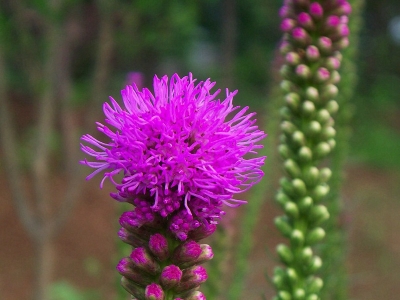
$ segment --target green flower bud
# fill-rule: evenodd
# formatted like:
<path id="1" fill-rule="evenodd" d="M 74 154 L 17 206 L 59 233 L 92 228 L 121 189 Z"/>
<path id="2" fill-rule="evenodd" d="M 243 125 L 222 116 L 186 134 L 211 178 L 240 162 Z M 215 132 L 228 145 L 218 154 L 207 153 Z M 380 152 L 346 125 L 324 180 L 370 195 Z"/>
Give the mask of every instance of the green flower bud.
<path id="1" fill-rule="evenodd" d="M 316 147 L 314 152 L 317 158 L 322 158 L 326 156 L 330 153 L 331 149 L 330 145 L 326 142 L 320 142 Z"/>
<path id="2" fill-rule="evenodd" d="M 292 285 L 295 284 L 298 280 L 298 275 L 294 268 L 288 268 L 287 271 L 287 277 L 292 284 Z"/>
<path id="3" fill-rule="evenodd" d="M 310 209 L 313 204 L 313 199 L 311 197 L 307 196 L 302 198 L 301 198 L 298 203 L 298 207 L 301 213 L 305 213 L 306 212 Z"/>
<path id="4" fill-rule="evenodd" d="M 278 151 L 280 155 L 283 159 L 286 159 L 293 156 L 292 152 L 289 147 L 285 144 L 282 144 L 278 146 Z"/>
<path id="5" fill-rule="evenodd" d="M 331 149 L 334 149 L 336 145 L 336 143 L 335 139 L 332 138 L 327 141 L 327 142 Z"/>
<path id="6" fill-rule="evenodd" d="M 296 112 L 300 104 L 300 96 L 296 93 L 290 93 L 285 96 L 285 101 L 290 108 Z"/>
<path id="7" fill-rule="evenodd" d="M 279 216 L 281 217 L 276 217 L 274 220 L 275 225 L 282 234 L 283 235 L 288 238 L 290 237 L 292 232 L 292 228 L 288 221 L 287 217 L 285 216 Z"/>
<path id="8" fill-rule="evenodd" d="M 282 119 L 286 120 L 290 120 L 292 118 L 292 114 L 289 108 L 285 106 L 283 107 L 279 110 L 279 113 L 282 118 Z"/>
<path id="9" fill-rule="evenodd" d="M 321 181 L 325 183 L 328 182 L 331 177 L 332 173 L 333 172 L 329 169 L 331 168 L 322 168 L 320 171 L 320 177 Z"/>
<path id="10" fill-rule="evenodd" d="M 299 146 L 304 146 L 305 144 L 305 137 L 303 133 L 303 132 L 300 131 L 296 131 L 292 134 L 292 138 L 293 142 Z"/>
<path id="11" fill-rule="evenodd" d="M 277 289 L 281 289 L 285 287 L 286 286 L 285 283 L 284 276 L 278 275 L 274 275 L 272 279 L 274 285 Z"/>
<path id="12" fill-rule="evenodd" d="M 321 97 L 326 100 L 329 100 L 336 97 L 338 93 L 338 88 L 333 84 L 329 84 L 325 86 L 324 86 L 322 90 Z"/>
<path id="13" fill-rule="evenodd" d="M 300 148 L 298 153 L 299 157 L 299 159 L 303 162 L 307 162 L 311 161 L 312 157 L 312 152 L 310 148 L 305 146 L 304 146 Z"/>
<path id="14" fill-rule="evenodd" d="M 296 87 L 291 81 L 287 80 L 282 80 L 280 86 L 283 92 L 287 93 L 294 92 L 296 89 Z"/>
<path id="15" fill-rule="evenodd" d="M 331 119 L 331 115 L 329 114 L 328 110 L 324 109 L 320 109 L 322 110 L 319 110 L 316 116 L 316 120 L 322 124 L 324 125 L 326 123 Z"/>
<path id="16" fill-rule="evenodd" d="M 276 202 L 280 204 L 283 208 L 284 207 L 286 203 L 290 202 L 291 200 L 281 189 L 277 194 L 275 200 L 276 198 Z"/>
<path id="17" fill-rule="evenodd" d="M 279 300 L 292 300 L 291 294 L 289 292 L 281 290 L 281 291 L 278 292 L 278 294 Z"/>
<path id="18" fill-rule="evenodd" d="M 312 245 L 317 243 L 321 241 L 325 236 L 325 231 L 321 227 L 317 227 L 308 232 L 308 233 L 306 237 L 306 244 L 308 245 Z"/>
<path id="19" fill-rule="evenodd" d="M 283 262 L 286 264 L 288 264 L 292 262 L 293 260 L 293 254 L 288 246 L 287 246 L 283 244 L 279 244 L 276 248 L 276 250 L 282 262 Z"/>
<path id="20" fill-rule="evenodd" d="M 279 138 L 279 139 L 282 144 L 286 144 L 287 143 L 287 139 L 285 135 L 283 134 L 281 134 Z"/>
<path id="21" fill-rule="evenodd" d="M 311 294 L 307 296 L 306 300 L 320 300 L 320 298 L 315 294 Z"/>
<path id="22" fill-rule="evenodd" d="M 289 196 L 294 196 L 295 194 L 292 183 L 290 180 L 284 177 L 280 179 L 280 184 L 284 192 L 285 193 Z"/>
<path id="23" fill-rule="evenodd" d="M 314 103 L 308 100 L 307 100 L 303 102 L 301 109 L 303 114 L 308 117 L 312 115 L 315 111 L 315 107 Z"/>
<path id="24" fill-rule="evenodd" d="M 310 136 L 315 136 L 320 133 L 322 128 L 321 127 L 320 123 L 316 121 L 310 121 L 306 129 L 307 134 L 312 135 Z"/>
<path id="25" fill-rule="evenodd" d="M 321 132 L 321 138 L 325 140 L 331 139 L 335 137 L 336 133 L 336 131 L 333 127 L 329 126 L 324 128 L 323 128 Z"/>
<path id="26" fill-rule="evenodd" d="M 319 179 L 319 173 L 320 173 L 317 167 L 313 166 L 309 166 L 311 167 L 306 167 L 303 171 L 303 177 L 302 177 L 307 187 L 308 186 L 314 186 L 318 183 Z"/>
<path id="27" fill-rule="evenodd" d="M 286 172 L 293 178 L 300 177 L 301 175 L 301 171 L 297 163 L 292 159 L 286 159 L 283 165 Z"/>
<path id="28" fill-rule="evenodd" d="M 319 93 L 317 88 L 313 87 L 308 87 L 306 90 L 306 98 L 314 102 L 318 102 L 319 98 Z"/>
<path id="29" fill-rule="evenodd" d="M 310 222 L 317 225 L 329 219 L 329 213 L 327 209 L 324 205 L 317 205 L 312 208 L 311 208 L 310 212 L 308 216 Z"/>
<path id="30" fill-rule="evenodd" d="M 279 73 L 280 73 L 281 76 L 285 79 L 289 79 L 291 78 L 293 73 L 292 72 L 291 67 L 287 65 L 283 65 L 280 69 Z"/>
<path id="31" fill-rule="evenodd" d="M 293 295 L 294 295 L 294 299 L 299 300 L 303 300 L 305 296 L 305 292 L 304 289 L 298 288 L 296 290 L 295 288 Z"/>
<path id="32" fill-rule="evenodd" d="M 317 202 L 321 200 L 328 194 L 330 189 L 328 185 L 324 184 L 319 184 L 321 185 L 316 186 L 312 192 L 312 194 L 313 200 Z"/>
<path id="33" fill-rule="evenodd" d="M 310 68 L 306 65 L 305 64 L 301 64 L 297 66 L 295 71 L 297 76 L 302 79 L 309 79 L 311 76 L 311 72 Z"/>
<path id="34" fill-rule="evenodd" d="M 305 196 L 307 192 L 306 186 L 303 180 L 297 178 L 292 180 L 292 184 L 294 193 L 299 196 Z"/>
<path id="35" fill-rule="evenodd" d="M 290 52 L 286 54 L 285 59 L 288 64 L 292 66 L 296 66 L 300 63 L 301 59 L 299 54 L 295 52 Z"/>
<path id="36" fill-rule="evenodd" d="M 280 126 L 282 131 L 286 134 L 288 135 L 292 135 L 297 130 L 296 126 L 292 123 L 288 121 L 283 121 Z"/>
<path id="37" fill-rule="evenodd" d="M 287 215 L 291 217 L 292 218 L 298 218 L 299 214 L 299 210 L 296 204 L 295 203 L 290 201 L 285 204 L 284 209 Z"/>
<path id="38" fill-rule="evenodd" d="M 330 83 L 334 84 L 338 84 L 340 82 L 341 78 L 341 77 L 338 71 L 335 70 L 331 72 L 331 76 Z"/>
<path id="39" fill-rule="evenodd" d="M 291 234 L 290 236 L 290 240 L 293 246 L 302 246 L 304 242 L 304 235 L 300 230 L 296 229 L 294 229 Z"/>
<path id="40" fill-rule="evenodd" d="M 280 44 L 279 49 L 280 53 L 284 55 L 289 52 L 293 50 L 293 48 L 291 44 L 289 42 L 285 41 Z"/>
<path id="41" fill-rule="evenodd" d="M 311 248 L 312 247 L 306 247 L 301 251 L 300 256 L 301 258 L 305 265 L 310 263 L 313 256 L 313 252 Z"/>
<path id="42" fill-rule="evenodd" d="M 307 289 L 308 293 L 313 293 L 318 294 L 321 289 L 322 289 L 323 285 L 323 281 L 321 278 L 317 277 L 312 277 L 308 283 Z"/>
<path id="43" fill-rule="evenodd" d="M 338 101 L 332 100 L 327 103 L 326 108 L 330 114 L 334 114 L 338 111 L 339 107 L 338 103 L 336 102 Z"/>
<path id="44" fill-rule="evenodd" d="M 322 259 L 320 257 L 316 256 L 314 256 L 311 263 L 309 268 L 309 272 L 313 273 L 320 269 L 322 266 Z"/>

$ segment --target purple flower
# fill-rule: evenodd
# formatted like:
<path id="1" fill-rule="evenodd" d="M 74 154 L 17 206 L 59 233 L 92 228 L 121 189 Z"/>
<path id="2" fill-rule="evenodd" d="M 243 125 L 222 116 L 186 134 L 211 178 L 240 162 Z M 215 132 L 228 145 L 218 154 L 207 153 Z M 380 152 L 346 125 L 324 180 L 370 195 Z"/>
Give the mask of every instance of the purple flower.
<path id="1" fill-rule="evenodd" d="M 88 180 L 98 173 L 104 173 L 101 185 L 107 177 L 116 185 L 117 193 L 110 194 L 117 200 L 135 204 L 135 209 L 131 215 L 132 223 L 139 227 L 159 219 L 170 220 L 169 229 L 182 240 L 186 239 L 189 232 L 202 225 L 216 224 L 218 219 L 223 215 L 222 205 L 239 206 L 246 201 L 234 199 L 234 195 L 247 190 L 261 179 L 263 173 L 260 169 L 266 157 L 245 157 L 248 153 L 253 154 L 263 145 L 256 144 L 266 136 L 255 124 L 254 113 L 246 114 L 248 107 L 242 108 L 233 106 L 232 101 L 237 91 L 231 93 L 227 90 L 225 100 L 216 99 L 219 92 L 210 93 L 215 84 L 208 79 L 204 82 L 196 83 L 191 74 L 181 78 L 175 73 L 168 84 L 168 77 L 154 78 L 154 95 L 146 88 L 140 91 L 136 85 L 128 86 L 121 91 L 124 109 L 112 98 L 103 107 L 107 125 L 97 123 L 99 131 L 107 137 L 108 141 L 100 141 L 89 135 L 83 135 L 82 140 L 92 146 L 81 145 L 84 152 L 93 157 L 96 161 L 81 161 L 86 165 L 95 169 L 87 178 Z M 118 174 L 122 174 L 122 180 L 118 181 Z"/>

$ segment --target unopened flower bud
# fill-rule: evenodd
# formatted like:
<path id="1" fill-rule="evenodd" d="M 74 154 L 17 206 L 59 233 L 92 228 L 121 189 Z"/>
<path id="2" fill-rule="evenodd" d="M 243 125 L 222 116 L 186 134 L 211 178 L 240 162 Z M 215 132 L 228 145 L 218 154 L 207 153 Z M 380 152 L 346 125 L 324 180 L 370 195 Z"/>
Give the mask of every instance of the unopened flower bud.
<path id="1" fill-rule="evenodd" d="M 142 247 L 146 245 L 147 243 L 147 241 L 136 235 L 127 230 L 127 229 L 123 227 L 118 231 L 118 235 L 119 237 L 123 242 L 128 244 L 134 247 Z"/>
<path id="2" fill-rule="evenodd" d="M 317 186 L 316 186 L 312 192 L 312 196 L 315 201 L 317 202 L 323 199 L 329 192 L 329 186 L 325 184 L 321 184 Z"/>
<path id="3" fill-rule="evenodd" d="M 317 102 L 319 99 L 319 93 L 317 88 L 311 86 L 306 89 L 306 98 L 314 102 Z"/>
<path id="4" fill-rule="evenodd" d="M 337 102 L 338 101 L 332 100 L 328 102 L 326 106 L 327 111 L 331 114 L 333 114 L 337 113 L 337 112 L 339 108 L 339 106 Z"/>
<path id="5" fill-rule="evenodd" d="M 331 56 L 326 59 L 325 66 L 330 70 L 338 70 L 340 67 L 340 61 L 337 57 Z"/>
<path id="6" fill-rule="evenodd" d="M 138 298 L 139 299 L 144 299 L 145 295 L 145 288 L 142 286 L 136 284 L 132 281 L 126 278 L 127 277 L 122 277 L 121 280 L 121 284 L 124 289 L 134 297 Z"/>
<path id="7" fill-rule="evenodd" d="M 320 257 L 316 256 L 314 256 L 311 263 L 309 268 L 309 272 L 312 272 L 313 273 L 320 269 L 322 266 L 322 259 Z"/>
<path id="8" fill-rule="evenodd" d="M 155 275 L 160 271 L 160 267 L 158 264 L 147 251 L 144 247 L 140 247 L 132 250 L 130 257 L 135 266 L 146 273 L 150 274 Z"/>
<path id="9" fill-rule="evenodd" d="M 331 172 L 330 168 L 322 168 L 320 171 L 320 177 L 321 181 L 325 183 L 325 182 L 329 181 L 330 177 L 331 179 L 332 171 Z"/>
<path id="10" fill-rule="evenodd" d="M 292 182 L 285 177 L 284 177 L 280 179 L 280 184 L 283 190 L 286 194 L 290 196 L 294 196 L 294 190 L 292 184 Z"/>
<path id="11" fill-rule="evenodd" d="M 307 285 L 307 291 L 310 293 L 319 293 L 323 286 L 323 281 L 321 278 L 317 277 L 312 277 L 309 281 Z"/>
<path id="12" fill-rule="evenodd" d="M 279 190 L 275 198 L 277 203 L 278 203 L 283 207 L 284 207 L 286 203 L 287 203 L 292 200 L 281 190 Z"/>
<path id="13" fill-rule="evenodd" d="M 296 52 L 293 51 L 286 54 L 285 59 L 288 64 L 292 66 L 295 66 L 299 64 L 301 60 L 300 57 L 300 55 Z"/>
<path id="14" fill-rule="evenodd" d="M 206 298 L 204 294 L 202 292 L 198 291 L 194 291 L 188 295 L 186 295 L 185 299 L 188 300 L 206 300 Z"/>
<path id="15" fill-rule="evenodd" d="M 284 19 L 283 19 L 280 25 L 280 29 L 284 32 L 288 32 L 292 31 L 292 30 L 296 25 L 296 21 L 290 18 L 286 18 Z"/>
<path id="16" fill-rule="evenodd" d="M 299 196 L 304 196 L 307 192 L 306 186 L 303 180 L 296 178 L 297 179 L 293 179 L 292 184 L 294 192 Z"/>
<path id="17" fill-rule="evenodd" d="M 305 137 L 303 133 L 303 132 L 296 130 L 298 131 L 296 131 L 292 134 L 292 138 L 293 142 L 297 144 L 299 146 L 304 146 L 305 144 Z"/>
<path id="18" fill-rule="evenodd" d="M 322 124 L 323 125 L 331 119 L 331 116 L 327 109 L 322 109 L 320 110 L 319 110 L 316 116 L 316 120 Z"/>
<path id="19" fill-rule="evenodd" d="M 301 110 L 303 114 L 304 115 L 308 117 L 312 115 L 315 111 L 315 107 L 314 103 L 308 100 L 305 100 L 302 105 Z"/>
<path id="20" fill-rule="evenodd" d="M 279 110 L 279 113 L 282 118 L 282 119 L 286 120 L 290 120 L 292 118 L 292 114 L 289 108 L 285 106 L 283 107 Z"/>
<path id="21" fill-rule="evenodd" d="M 167 265 L 162 271 L 160 277 L 160 282 L 163 288 L 166 290 L 170 289 L 176 286 L 180 281 L 182 277 L 182 273 L 181 269 L 177 266 L 173 265 Z"/>
<path id="22" fill-rule="evenodd" d="M 334 70 L 331 73 L 330 83 L 335 84 L 335 85 L 339 83 L 341 79 L 341 77 L 338 71 Z"/>
<path id="23" fill-rule="evenodd" d="M 292 232 L 292 234 L 290 236 L 290 240 L 292 244 L 292 245 L 297 246 L 302 246 L 304 242 L 304 235 L 300 230 L 296 229 L 295 228 Z"/>
<path id="24" fill-rule="evenodd" d="M 312 16 L 316 19 L 318 19 L 322 18 L 324 11 L 323 13 L 323 9 L 320 3 L 316 2 L 314 2 L 310 4 L 309 11 L 311 15 Z"/>
<path id="25" fill-rule="evenodd" d="M 303 162 L 307 162 L 311 161 L 312 157 L 312 152 L 310 148 L 306 146 L 304 146 L 300 148 L 298 153 L 299 157 L 299 159 Z"/>
<path id="26" fill-rule="evenodd" d="M 285 213 L 292 218 L 298 218 L 299 214 L 299 210 L 296 204 L 295 203 L 290 201 L 291 202 L 287 202 L 284 207 Z"/>
<path id="27" fill-rule="evenodd" d="M 284 55 L 293 49 L 292 45 L 287 41 L 283 40 L 279 46 L 279 49 L 280 53 Z"/>
<path id="28" fill-rule="evenodd" d="M 333 127 L 329 126 L 324 128 L 323 128 L 321 132 L 321 138 L 325 140 L 328 140 L 334 138 L 336 134 L 336 130 Z"/>
<path id="29" fill-rule="evenodd" d="M 190 267 L 194 265 L 198 265 L 206 262 L 212 259 L 214 255 L 212 249 L 210 245 L 206 244 L 202 244 L 200 245 L 201 249 L 201 252 L 197 259 L 183 263 L 179 264 L 182 268 L 186 268 Z"/>
<path id="30" fill-rule="evenodd" d="M 310 39 L 310 38 L 306 30 L 301 27 L 296 27 L 292 30 L 291 34 L 293 39 L 297 42 L 301 44 L 303 44 L 307 43 Z"/>
<path id="31" fill-rule="evenodd" d="M 155 283 L 153 283 L 147 286 L 146 285 L 145 294 L 145 299 L 148 300 L 164 300 L 164 292 L 161 286 Z"/>
<path id="32" fill-rule="evenodd" d="M 321 52 L 326 53 L 330 53 L 332 50 L 332 42 L 330 38 L 326 37 L 320 37 L 317 42 L 317 46 Z"/>
<path id="33" fill-rule="evenodd" d="M 327 84 L 329 85 L 324 86 L 322 90 L 321 97 L 326 100 L 330 100 L 336 97 L 338 93 L 338 89 L 336 86 L 332 84 Z"/>
<path id="34" fill-rule="evenodd" d="M 291 135 L 296 132 L 297 129 L 295 125 L 292 123 L 288 121 L 283 121 L 280 126 L 283 133 L 288 134 L 286 135 Z"/>
<path id="35" fill-rule="evenodd" d="M 316 46 L 312 45 L 311 45 L 306 48 L 306 56 L 307 58 L 310 62 L 314 62 L 320 59 L 320 55 L 319 50 Z"/>
<path id="36" fill-rule="evenodd" d="M 280 86 L 283 92 L 287 93 L 294 92 L 296 89 L 296 87 L 291 81 L 287 80 L 282 80 L 280 84 Z"/>
<path id="37" fill-rule="evenodd" d="M 309 122 L 307 127 L 306 129 L 306 133 L 310 135 L 310 136 L 314 136 L 318 135 L 321 131 L 321 124 L 318 122 L 314 120 L 314 121 Z"/>
<path id="38" fill-rule="evenodd" d="M 298 288 L 296 288 L 293 293 L 294 297 L 294 299 L 304 299 L 306 293 L 305 293 L 304 289 Z"/>
<path id="39" fill-rule="evenodd" d="M 304 264 L 308 264 L 310 263 L 313 256 L 313 252 L 311 247 L 307 247 L 303 248 L 300 254 L 300 256 Z"/>
<path id="40" fill-rule="evenodd" d="M 307 29 L 312 29 L 314 26 L 311 16 L 307 13 L 306 12 L 302 12 L 298 14 L 297 20 L 299 25 Z"/>
<path id="41" fill-rule="evenodd" d="M 194 266 L 190 268 L 188 268 L 183 270 L 183 275 L 181 280 L 177 287 L 175 287 L 176 292 L 180 293 L 186 291 L 193 289 L 199 286 L 207 280 L 208 276 L 206 271 L 204 267 L 200 266 Z"/>
<path id="42" fill-rule="evenodd" d="M 316 81 L 321 83 L 325 82 L 329 80 L 331 75 L 328 69 L 322 67 L 318 69 L 315 76 Z"/>
<path id="43" fill-rule="evenodd" d="M 324 222 L 325 221 L 330 217 L 329 213 L 327 209 L 324 205 L 317 205 L 312 208 L 311 208 L 310 212 L 308 216 L 310 222 L 317 225 Z"/>
<path id="44" fill-rule="evenodd" d="M 280 290 L 278 293 L 279 300 L 292 300 L 291 294 L 288 292 L 284 290 Z"/>
<path id="45" fill-rule="evenodd" d="M 284 244 L 279 244 L 276 249 L 277 252 L 279 256 L 282 261 L 283 262 L 287 264 L 291 263 L 293 260 L 293 254 L 289 247 Z"/>
<path id="46" fill-rule="evenodd" d="M 166 238 L 162 235 L 158 233 L 151 236 L 149 242 L 149 248 L 150 250 L 155 256 L 158 260 L 163 261 L 168 258 L 169 254 L 168 246 L 168 242 Z"/>
<path id="47" fill-rule="evenodd" d="M 347 15 L 351 14 L 352 9 L 350 3 L 346 1 L 341 1 L 341 3 L 334 11 L 335 14 L 342 15 Z"/>
<path id="48" fill-rule="evenodd" d="M 320 299 L 317 294 L 309 294 L 306 299 L 307 300 L 319 300 Z"/>
<path id="49" fill-rule="evenodd" d="M 292 285 L 295 285 L 297 283 L 298 279 L 298 275 L 295 269 L 291 268 L 288 268 L 286 273 L 287 275 L 287 277 Z"/>
<path id="50" fill-rule="evenodd" d="M 200 245 L 196 242 L 192 240 L 187 240 L 187 241 L 177 247 L 174 251 L 171 259 L 173 263 L 179 265 L 187 262 L 194 261 L 199 257 L 201 253 L 201 249 Z"/>
<path id="51" fill-rule="evenodd" d="M 325 236 L 325 230 L 320 227 L 316 227 L 309 232 L 306 237 L 306 241 L 307 245 L 312 245 L 317 243 L 321 241 Z"/>
<path id="52" fill-rule="evenodd" d="M 302 79 L 306 79 L 310 78 L 311 74 L 310 68 L 306 65 L 305 64 L 301 64 L 297 66 L 295 71 L 298 77 L 300 77 Z"/>
<path id="53" fill-rule="evenodd" d="M 335 15 L 329 15 L 325 22 L 326 27 L 330 29 L 336 29 L 337 25 L 338 27 L 340 23 L 340 17 Z"/>
<path id="54" fill-rule="evenodd" d="M 190 232 L 188 238 L 192 239 L 193 240 L 198 241 L 207 237 L 214 233 L 216 229 L 216 225 L 214 224 L 206 224 L 208 225 L 203 224 L 202 225 L 195 229 Z"/>
<path id="55" fill-rule="evenodd" d="M 349 41 L 348 37 L 344 37 L 339 40 L 335 42 L 335 49 L 339 50 L 347 48 L 349 45 Z"/>
<path id="56" fill-rule="evenodd" d="M 284 163 L 284 168 L 289 175 L 293 178 L 299 177 L 301 176 L 301 172 L 300 168 L 296 162 L 292 159 L 286 159 Z"/>
<path id="57" fill-rule="evenodd" d="M 317 158 L 322 158 L 329 154 L 331 150 L 331 148 L 327 142 L 320 142 L 316 147 L 314 152 Z"/>
<path id="58" fill-rule="evenodd" d="M 296 112 L 300 104 L 300 96 L 296 93 L 290 93 L 285 96 L 285 101 L 290 108 Z"/>
<path id="59" fill-rule="evenodd" d="M 136 268 L 132 261 L 129 257 L 124 257 L 126 258 L 121 259 L 116 267 L 117 271 L 123 276 L 135 283 L 142 285 L 146 285 L 151 283 L 153 281 L 152 280 L 151 276 L 147 276 L 141 272 L 140 272 L 138 268 Z"/>
<path id="60" fill-rule="evenodd" d="M 288 17 L 292 11 L 290 7 L 287 5 L 282 6 L 279 10 L 279 16 L 283 19 Z"/>
<path id="61" fill-rule="evenodd" d="M 281 144 L 280 146 L 279 144 L 278 151 L 280 155 L 283 159 L 287 159 L 287 158 L 291 157 L 292 154 L 290 148 L 285 144 Z"/>
<path id="62" fill-rule="evenodd" d="M 306 167 L 303 171 L 303 179 L 307 186 L 314 186 L 318 183 L 319 179 L 319 173 L 320 173 L 317 167 L 313 166 L 308 166 L 310 167 Z"/>
<path id="63" fill-rule="evenodd" d="M 279 216 L 281 217 L 277 217 L 274 219 L 274 223 L 275 225 L 282 234 L 282 235 L 286 237 L 290 237 L 291 234 L 293 229 L 292 228 L 288 221 L 287 217 L 285 216 Z"/>
<path id="64" fill-rule="evenodd" d="M 292 76 L 292 72 L 291 67 L 285 64 L 281 67 L 279 72 L 282 77 L 282 78 L 286 79 L 290 79 Z"/>
<path id="65" fill-rule="evenodd" d="M 285 286 L 285 279 L 284 277 L 286 276 L 278 275 L 275 274 L 272 279 L 272 281 L 275 287 L 280 290 Z"/>
<path id="66" fill-rule="evenodd" d="M 298 205 L 300 212 L 304 213 L 308 211 L 311 207 L 313 204 L 313 199 L 311 197 L 307 196 L 302 198 L 301 198 L 298 203 Z"/>

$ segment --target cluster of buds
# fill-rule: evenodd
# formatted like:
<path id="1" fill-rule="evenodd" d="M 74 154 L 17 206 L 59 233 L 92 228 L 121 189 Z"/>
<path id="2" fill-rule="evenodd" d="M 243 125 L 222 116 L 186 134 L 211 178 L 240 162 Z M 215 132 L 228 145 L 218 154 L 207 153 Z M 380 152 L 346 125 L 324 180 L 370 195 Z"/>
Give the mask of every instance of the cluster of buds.
<path id="1" fill-rule="evenodd" d="M 282 119 L 281 128 L 282 132 L 279 152 L 284 161 L 286 177 L 282 178 L 276 199 L 286 214 L 275 219 L 275 223 L 280 232 L 291 241 L 289 245 L 281 244 L 277 246 L 277 253 L 286 268 L 276 268 L 273 280 L 278 292 L 276 299 L 283 300 L 295 299 L 316 300 L 324 282 L 314 274 L 322 265 L 322 259 L 313 253 L 312 246 L 324 238 L 325 232 L 321 224 L 330 217 L 328 210 L 321 202 L 329 191 L 328 181 L 331 175 L 330 168 L 318 168 L 320 161 L 328 155 L 335 146 L 334 115 L 339 107 L 335 99 L 338 93 L 337 84 L 340 80 L 339 69 L 342 57 L 340 51 L 348 45 L 349 30 L 347 25 L 352 6 L 345 0 L 323 0 L 319 1 L 301 0 L 286 0 L 279 13 L 282 18 L 281 29 L 285 34 L 279 50 L 285 57 L 285 62 L 281 69 L 282 80 L 281 87 L 285 94 L 284 99 L 285 103 L 280 112 Z"/>
<path id="2" fill-rule="evenodd" d="M 189 237 L 183 242 L 177 239 L 169 232 L 165 230 L 166 226 L 161 218 L 151 223 L 138 227 L 133 224 L 129 211 L 121 215 L 120 222 L 121 228 L 118 234 L 122 241 L 134 247 L 130 255 L 122 259 L 117 266 L 118 272 L 123 276 L 121 282 L 123 287 L 137 300 L 205 300 L 206 298 L 198 289 L 202 283 L 207 280 L 207 272 L 201 264 L 214 258 L 210 245 L 198 243 L 200 240 L 212 234 L 216 230 L 216 225 L 203 225 L 192 231 Z"/>

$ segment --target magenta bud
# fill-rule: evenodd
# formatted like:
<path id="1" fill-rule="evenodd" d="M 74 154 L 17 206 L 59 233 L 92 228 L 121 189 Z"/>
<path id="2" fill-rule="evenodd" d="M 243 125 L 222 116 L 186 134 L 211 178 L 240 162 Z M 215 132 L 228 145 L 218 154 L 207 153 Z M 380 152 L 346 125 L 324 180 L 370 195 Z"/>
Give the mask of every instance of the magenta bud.
<path id="1" fill-rule="evenodd" d="M 172 256 L 172 262 L 178 265 L 189 262 L 194 261 L 200 256 L 202 250 L 199 244 L 196 242 L 192 240 L 187 240 L 187 241 L 177 247 L 174 252 Z"/>
<path id="2" fill-rule="evenodd" d="M 211 235 L 215 232 L 216 228 L 216 225 L 214 224 L 209 224 L 207 225 L 203 224 L 197 228 L 189 233 L 189 238 L 193 240 L 198 241 Z"/>
<path id="3" fill-rule="evenodd" d="M 305 29 L 304 29 L 301 27 L 297 27 L 293 29 L 291 34 L 292 34 L 293 39 L 301 43 L 305 43 L 309 40 L 309 36 Z"/>
<path id="4" fill-rule="evenodd" d="M 184 270 L 183 271 L 183 275 L 181 281 L 175 289 L 178 293 L 179 293 L 193 289 L 199 286 L 207 280 L 208 276 L 205 268 L 201 266 L 193 266 L 195 267 L 188 268 Z"/>
<path id="5" fill-rule="evenodd" d="M 306 65 L 305 64 L 301 64 L 297 66 L 295 71 L 298 76 L 303 79 L 307 79 L 310 78 L 311 72 L 310 68 Z"/>
<path id="6" fill-rule="evenodd" d="M 318 69 L 316 73 L 316 80 L 320 82 L 326 82 L 330 77 L 330 72 L 325 68 L 322 67 Z"/>
<path id="7" fill-rule="evenodd" d="M 335 15 L 332 15 L 327 18 L 325 23 L 328 28 L 336 28 L 341 23 L 340 21 L 340 17 Z"/>
<path id="8" fill-rule="evenodd" d="M 298 16 L 297 20 L 300 25 L 305 28 L 309 29 L 313 27 L 313 22 L 311 17 L 308 13 L 302 12 L 298 15 Z"/>
<path id="9" fill-rule="evenodd" d="M 298 65 L 300 62 L 300 57 L 298 53 L 294 52 L 290 52 L 286 54 L 285 59 L 287 63 L 293 66 Z"/>
<path id="10" fill-rule="evenodd" d="M 342 15 L 346 15 L 346 16 L 351 14 L 352 10 L 352 8 L 348 1 L 340 1 L 342 2 L 334 11 L 335 14 Z"/>
<path id="11" fill-rule="evenodd" d="M 194 292 L 186 296 L 186 300 L 206 300 L 206 298 L 205 296 L 202 292 L 198 291 L 194 291 Z"/>
<path id="12" fill-rule="evenodd" d="M 336 42 L 335 44 L 335 48 L 338 50 L 342 49 L 347 48 L 349 44 L 349 40 L 348 37 L 343 37 L 343 38 Z"/>
<path id="13" fill-rule="evenodd" d="M 121 284 L 125 290 L 129 292 L 133 297 L 140 299 L 144 299 L 144 296 L 145 292 L 144 287 L 141 286 L 136 284 L 130 280 L 125 277 L 122 277 L 121 280 Z"/>
<path id="14" fill-rule="evenodd" d="M 180 281 L 182 277 L 182 273 L 181 269 L 177 266 L 173 265 L 167 265 L 163 270 L 160 276 L 160 282 L 163 288 L 167 290 L 172 288 L 176 286 Z"/>
<path id="15" fill-rule="evenodd" d="M 145 299 L 148 300 L 164 300 L 165 298 L 164 292 L 161 286 L 155 283 L 151 283 L 150 285 L 146 286 L 145 293 Z"/>
<path id="16" fill-rule="evenodd" d="M 323 15 L 323 9 L 320 3 L 316 2 L 312 2 L 314 3 L 311 3 L 309 9 L 310 15 L 317 19 L 321 18 Z"/>
<path id="17" fill-rule="evenodd" d="M 289 6 L 285 5 L 283 6 L 279 9 L 279 15 L 283 20 L 283 18 L 287 18 L 290 14 L 291 10 Z"/>
<path id="18" fill-rule="evenodd" d="M 135 266 L 141 270 L 145 272 L 150 274 L 155 275 L 160 271 L 160 267 L 158 264 L 151 256 L 144 247 L 138 247 L 140 248 L 136 248 L 131 252 L 130 257 Z"/>
<path id="19" fill-rule="evenodd" d="M 283 19 L 280 25 L 280 29 L 284 32 L 290 32 L 296 25 L 296 21 L 290 18 L 286 18 L 284 19 Z"/>
<path id="20" fill-rule="evenodd" d="M 350 33 L 349 27 L 345 23 L 344 25 L 343 23 L 339 25 L 337 29 L 339 35 L 343 37 L 347 37 Z"/>
<path id="21" fill-rule="evenodd" d="M 201 249 L 201 253 L 198 257 L 197 259 L 180 264 L 181 267 L 184 268 L 190 267 L 194 265 L 198 265 L 206 262 L 212 259 L 214 255 L 212 250 L 211 246 L 210 246 L 206 244 L 202 244 L 200 245 Z"/>
<path id="22" fill-rule="evenodd" d="M 116 267 L 117 271 L 123 276 L 132 281 L 140 285 L 146 285 L 151 283 L 153 281 L 150 277 L 145 275 L 136 268 L 132 261 L 129 257 L 124 257 L 126 258 L 121 259 Z"/>
<path id="23" fill-rule="evenodd" d="M 335 70 L 339 69 L 340 65 L 340 60 L 336 57 L 328 57 L 326 60 L 326 64 L 325 62 L 326 67 L 330 70 Z"/>
<path id="24" fill-rule="evenodd" d="M 309 61 L 314 62 L 320 59 L 320 54 L 319 50 L 316 46 L 312 45 L 311 45 L 307 47 L 306 52 L 306 56 Z"/>
<path id="25" fill-rule="evenodd" d="M 162 235 L 158 233 L 151 236 L 149 242 L 149 248 L 152 253 L 158 260 L 163 261 L 168 258 L 169 254 L 168 246 L 168 242 L 166 238 Z"/>
<path id="26" fill-rule="evenodd" d="M 317 42 L 317 45 L 320 50 L 326 53 L 326 52 L 330 52 L 332 49 L 332 42 L 330 38 L 326 37 L 320 37 Z"/>
<path id="27" fill-rule="evenodd" d="M 121 240 L 126 243 L 134 247 L 141 247 L 145 246 L 147 242 L 141 238 L 141 237 L 130 232 L 126 229 L 122 227 L 118 232 L 118 235 Z"/>

